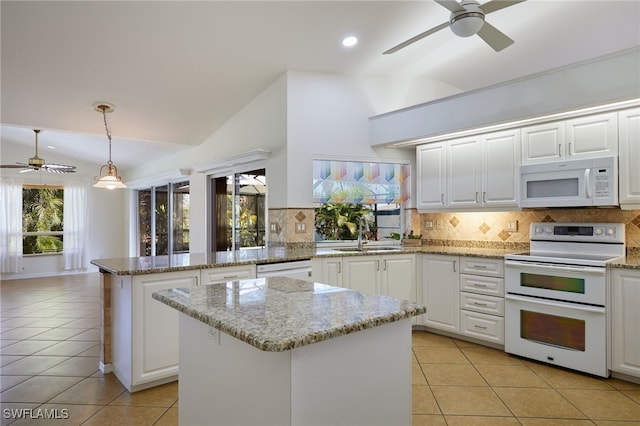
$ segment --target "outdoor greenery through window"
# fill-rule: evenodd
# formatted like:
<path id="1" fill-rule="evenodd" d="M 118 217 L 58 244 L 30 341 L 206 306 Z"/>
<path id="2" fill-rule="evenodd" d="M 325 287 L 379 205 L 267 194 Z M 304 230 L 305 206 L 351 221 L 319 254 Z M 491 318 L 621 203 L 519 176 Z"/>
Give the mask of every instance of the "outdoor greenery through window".
<path id="1" fill-rule="evenodd" d="M 62 187 L 44 186 L 30 186 L 25 185 L 22 190 L 23 200 L 22 206 L 23 238 L 23 255 L 46 254 L 57 254 L 63 252 L 63 231 L 64 193 Z"/>
<path id="2" fill-rule="evenodd" d="M 139 250 L 140 256 L 149 256 L 185 253 L 189 253 L 189 181 L 175 183 L 171 183 L 138 191 L 138 218 Z"/>
<path id="3" fill-rule="evenodd" d="M 242 248 L 263 247 L 265 243 L 266 195 L 267 190 L 265 169 L 257 169 L 250 171 L 212 178 L 211 182 L 212 218 L 215 222 L 212 227 L 212 250 L 219 251 L 236 250 Z"/>
<path id="4" fill-rule="evenodd" d="M 326 160 L 313 160 L 313 193 L 315 216 L 316 241 L 352 240 L 358 238 L 358 229 L 362 227 L 364 239 L 373 240 L 398 239 L 402 232 L 403 227 L 402 204 L 409 198 L 409 166 L 405 164 Z"/>

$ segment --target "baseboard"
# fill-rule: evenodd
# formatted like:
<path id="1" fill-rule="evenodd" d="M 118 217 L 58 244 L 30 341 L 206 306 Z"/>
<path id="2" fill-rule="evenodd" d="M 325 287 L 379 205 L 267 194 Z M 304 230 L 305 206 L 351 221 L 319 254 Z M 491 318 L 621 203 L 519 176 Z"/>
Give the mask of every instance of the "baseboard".
<path id="1" fill-rule="evenodd" d="M 100 360 L 99 368 L 101 372 L 105 374 L 114 372 L 113 371 L 113 365 L 111 364 L 105 364 L 101 361 Z"/>

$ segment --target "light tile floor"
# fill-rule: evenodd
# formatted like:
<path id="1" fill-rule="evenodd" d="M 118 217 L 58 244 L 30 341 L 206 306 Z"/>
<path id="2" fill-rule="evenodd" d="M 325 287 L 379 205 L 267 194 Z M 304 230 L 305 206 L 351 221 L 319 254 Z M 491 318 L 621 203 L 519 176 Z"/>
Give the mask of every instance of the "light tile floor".
<path id="1" fill-rule="evenodd" d="M 25 280 L 3 281 L 0 285 L 0 398 L 2 425 L 178 425 L 178 390 L 176 382 L 130 395 L 112 374 L 102 374 L 98 368 L 99 317 L 99 274 L 90 274 Z M 415 332 L 413 338 L 413 425 L 640 425 L 640 385 L 614 379 L 602 379 L 510 356 L 503 352 L 459 340 L 424 332 Z M 43 415 L 56 415 L 67 419 L 42 419 Z M 17 412 L 34 418 L 15 419 Z"/>

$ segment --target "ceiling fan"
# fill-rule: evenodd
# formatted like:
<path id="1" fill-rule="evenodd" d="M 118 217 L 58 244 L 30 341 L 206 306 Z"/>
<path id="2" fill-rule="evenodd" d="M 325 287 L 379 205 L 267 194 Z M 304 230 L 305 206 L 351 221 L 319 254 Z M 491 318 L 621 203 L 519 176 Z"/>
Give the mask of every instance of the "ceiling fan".
<path id="1" fill-rule="evenodd" d="M 451 13 L 449 21 L 439 25 L 415 36 L 382 53 L 385 54 L 391 54 L 444 28 L 450 27 L 453 33 L 461 37 L 468 37 L 476 34 L 497 52 L 502 50 L 515 42 L 489 23 L 485 21 L 485 15 L 525 1 L 526 0 L 492 0 L 482 5 L 474 0 L 463 0 L 459 3 L 454 0 L 434 0 L 435 2 L 448 9 Z"/>
<path id="2" fill-rule="evenodd" d="M 44 159 L 40 158 L 38 155 L 38 135 L 41 131 L 34 128 L 35 136 L 35 153 L 34 157 L 29 158 L 28 163 L 19 163 L 7 165 L 0 165 L 0 168 L 24 169 L 19 172 L 21 173 L 33 171 L 44 170 L 50 173 L 57 173 L 62 174 L 71 173 L 75 173 L 75 166 L 71 166 L 55 164 L 47 164 Z"/>

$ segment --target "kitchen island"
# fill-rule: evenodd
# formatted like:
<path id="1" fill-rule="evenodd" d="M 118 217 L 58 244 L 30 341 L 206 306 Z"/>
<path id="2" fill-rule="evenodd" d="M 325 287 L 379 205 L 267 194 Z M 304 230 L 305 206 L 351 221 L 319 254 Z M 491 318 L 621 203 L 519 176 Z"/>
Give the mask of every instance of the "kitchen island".
<path id="1" fill-rule="evenodd" d="M 386 296 L 366 294 L 338 287 L 283 277 L 271 277 L 164 290 L 153 292 L 153 298 L 179 311 L 179 374 L 180 424 L 249 425 L 326 424 L 411 425 L 411 317 L 425 313 L 425 307 Z"/>

